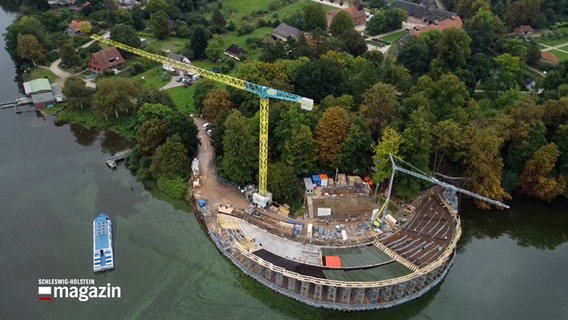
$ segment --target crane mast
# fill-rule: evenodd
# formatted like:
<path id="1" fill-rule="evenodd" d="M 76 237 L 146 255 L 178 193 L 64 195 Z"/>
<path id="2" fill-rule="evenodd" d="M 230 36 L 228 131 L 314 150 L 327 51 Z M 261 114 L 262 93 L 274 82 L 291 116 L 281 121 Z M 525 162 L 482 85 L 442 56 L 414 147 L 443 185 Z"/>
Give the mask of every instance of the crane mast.
<path id="1" fill-rule="evenodd" d="M 268 133 L 269 111 L 269 98 L 300 103 L 302 109 L 310 111 L 313 107 L 313 100 L 309 98 L 303 97 L 287 92 L 269 87 L 260 85 L 240 79 L 226 75 L 217 73 L 159 55 L 150 53 L 143 50 L 126 45 L 122 43 L 101 37 L 97 35 L 91 35 L 92 39 L 156 62 L 169 65 L 176 69 L 200 75 L 201 76 L 256 95 L 260 98 L 260 119 L 259 152 L 259 173 L 258 190 L 260 195 L 264 197 L 267 193 L 267 173 L 268 151 Z"/>
<path id="2" fill-rule="evenodd" d="M 447 189 L 467 195 L 471 197 L 491 204 L 495 206 L 504 208 L 509 209 L 510 207 L 502 202 L 491 199 L 480 195 L 465 189 L 460 188 L 448 183 L 444 182 L 432 177 L 403 168 L 397 165 L 394 160 L 392 154 L 389 154 L 390 159 L 392 164 L 392 172 L 387 193 L 387 197 L 385 203 L 381 208 L 376 217 L 372 217 L 372 222 L 379 220 L 381 224 L 386 211 L 388 207 L 388 203 L 390 199 L 395 172 L 398 171 L 412 176 L 441 186 L 446 189 Z"/>

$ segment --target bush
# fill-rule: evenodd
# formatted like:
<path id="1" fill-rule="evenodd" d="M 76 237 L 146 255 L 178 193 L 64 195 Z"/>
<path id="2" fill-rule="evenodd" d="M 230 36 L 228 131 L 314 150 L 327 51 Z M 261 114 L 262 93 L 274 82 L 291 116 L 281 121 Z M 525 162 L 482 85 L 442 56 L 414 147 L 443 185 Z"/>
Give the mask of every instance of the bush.
<path id="1" fill-rule="evenodd" d="M 235 31 L 236 30 L 236 26 L 235 26 L 234 22 L 230 21 L 232 22 L 229 22 L 227 26 L 227 30 L 231 31 Z"/>
<path id="2" fill-rule="evenodd" d="M 144 68 L 138 63 L 132 64 L 131 75 L 135 75 L 139 74 L 144 71 Z"/>
<path id="3" fill-rule="evenodd" d="M 239 35 L 239 36 L 251 33 L 255 30 L 254 26 L 247 24 L 245 24 L 245 25 L 238 29 L 237 31 L 237 35 Z"/>
<path id="4" fill-rule="evenodd" d="M 183 199 L 185 193 L 188 188 L 187 184 L 183 182 L 183 179 L 178 177 L 164 176 L 160 176 L 157 180 L 157 185 L 159 190 L 168 196 L 174 199 Z"/>

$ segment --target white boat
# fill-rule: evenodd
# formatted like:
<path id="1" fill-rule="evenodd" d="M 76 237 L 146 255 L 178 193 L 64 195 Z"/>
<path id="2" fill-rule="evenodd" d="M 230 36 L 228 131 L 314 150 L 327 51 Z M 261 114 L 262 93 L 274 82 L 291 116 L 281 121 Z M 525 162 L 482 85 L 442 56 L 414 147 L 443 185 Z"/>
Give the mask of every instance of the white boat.
<path id="1" fill-rule="evenodd" d="M 114 269 L 114 262 L 112 240 L 112 225 L 111 220 L 108 215 L 104 213 L 100 213 L 93 221 L 93 270 L 96 272 L 110 269 Z"/>

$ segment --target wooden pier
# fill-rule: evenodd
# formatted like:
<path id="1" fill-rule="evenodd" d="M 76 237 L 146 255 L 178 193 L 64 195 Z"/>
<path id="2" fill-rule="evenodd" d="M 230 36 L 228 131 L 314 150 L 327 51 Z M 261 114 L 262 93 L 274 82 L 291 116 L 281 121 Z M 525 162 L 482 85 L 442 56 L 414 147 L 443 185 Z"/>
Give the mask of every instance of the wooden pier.
<path id="1" fill-rule="evenodd" d="M 125 158 L 131 154 L 133 150 L 129 148 L 124 150 L 123 150 L 116 153 L 115 155 L 105 158 L 105 162 L 108 167 L 112 169 L 116 169 L 117 167 L 117 162 L 124 160 Z"/>

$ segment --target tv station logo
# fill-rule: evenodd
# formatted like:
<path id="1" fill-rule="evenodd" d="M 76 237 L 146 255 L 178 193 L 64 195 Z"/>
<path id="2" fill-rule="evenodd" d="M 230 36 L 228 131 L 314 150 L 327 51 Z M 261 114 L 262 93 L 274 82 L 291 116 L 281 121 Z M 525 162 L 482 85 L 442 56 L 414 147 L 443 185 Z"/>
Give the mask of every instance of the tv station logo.
<path id="1" fill-rule="evenodd" d="M 121 290 L 120 286 L 112 286 L 110 283 L 106 283 L 106 286 L 96 286 L 94 279 L 38 279 L 38 301 L 50 301 L 60 299 L 73 299 L 84 302 L 94 299 L 110 299 L 121 298 Z"/>

